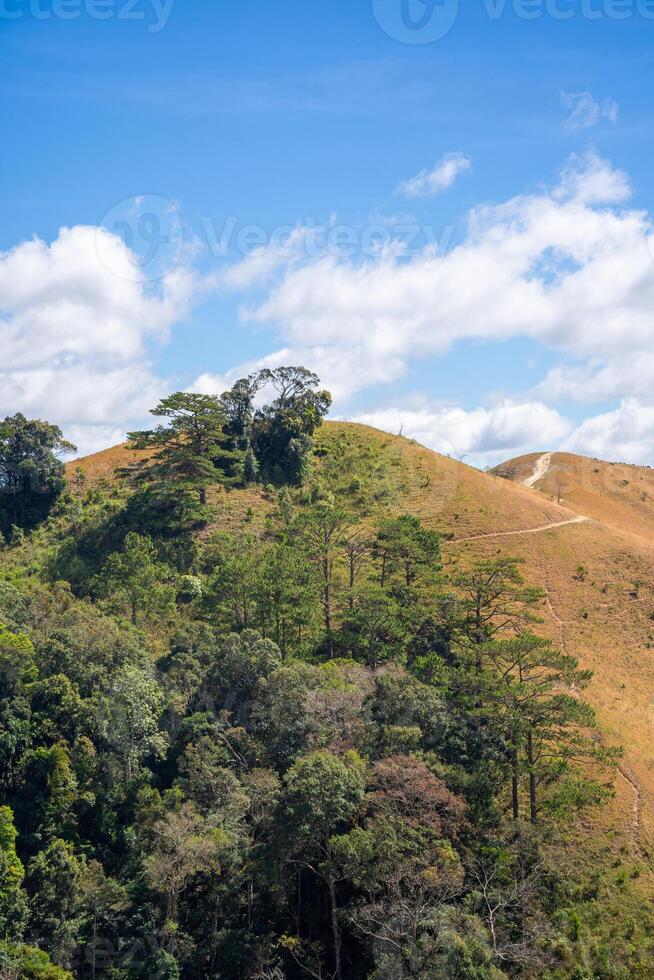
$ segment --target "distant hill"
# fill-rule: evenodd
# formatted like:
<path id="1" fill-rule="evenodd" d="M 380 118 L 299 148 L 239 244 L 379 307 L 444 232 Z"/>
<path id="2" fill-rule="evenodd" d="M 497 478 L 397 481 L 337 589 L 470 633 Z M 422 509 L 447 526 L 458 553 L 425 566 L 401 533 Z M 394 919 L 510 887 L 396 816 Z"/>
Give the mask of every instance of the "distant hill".
<path id="1" fill-rule="evenodd" d="M 623 531 L 629 531 L 654 542 L 654 470 L 649 467 L 642 467 L 620 463 L 613 463 L 566 453 L 547 453 L 522 456 L 501 464 L 493 472 L 518 484 L 534 481 L 533 486 L 551 500 L 559 501 L 566 507 Z"/>

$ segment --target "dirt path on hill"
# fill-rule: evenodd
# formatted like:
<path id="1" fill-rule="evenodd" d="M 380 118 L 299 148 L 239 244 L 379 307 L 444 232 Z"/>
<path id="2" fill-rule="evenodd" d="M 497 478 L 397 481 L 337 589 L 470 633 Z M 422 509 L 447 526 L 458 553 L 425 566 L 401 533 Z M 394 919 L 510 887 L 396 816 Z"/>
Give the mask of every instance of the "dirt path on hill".
<path id="1" fill-rule="evenodd" d="M 451 543 L 459 543 L 471 541 L 510 536 L 523 535 L 539 533 L 570 525 L 585 523 L 589 522 L 589 518 L 579 515 L 574 518 L 526 529 L 518 530 L 493 532 L 452 539 Z"/>
<path id="2" fill-rule="evenodd" d="M 524 485 L 532 489 L 538 481 L 545 477 L 549 470 L 551 465 L 553 453 L 549 452 L 539 457 L 536 461 L 532 475 L 523 481 L 523 485 Z"/>

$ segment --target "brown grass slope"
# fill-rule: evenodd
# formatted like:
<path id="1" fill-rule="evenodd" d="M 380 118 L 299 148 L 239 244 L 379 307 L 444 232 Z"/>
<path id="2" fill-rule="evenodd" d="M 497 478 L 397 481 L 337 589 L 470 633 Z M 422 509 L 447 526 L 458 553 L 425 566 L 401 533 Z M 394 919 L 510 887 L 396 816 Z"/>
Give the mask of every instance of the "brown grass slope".
<path id="1" fill-rule="evenodd" d="M 411 512 L 449 537 L 443 544 L 444 562 L 451 568 L 468 563 L 481 556 L 517 555 L 525 560 L 524 577 L 547 590 L 549 598 L 541 607 L 538 631 L 562 645 L 595 673 L 586 696 L 595 708 L 607 743 L 624 745 L 625 755 L 616 784 L 616 800 L 605 819 L 616 843 L 638 852 L 654 835 L 654 589 L 654 473 L 555 453 L 550 471 L 534 490 L 520 483 L 532 473 L 538 454 L 511 461 L 500 468 L 510 479 L 479 471 L 433 452 L 409 440 L 356 424 L 335 422 L 322 427 L 316 448 L 331 453 L 365 449 L 371 470 L 387 487 L 378 504 L 380 511 Z M 267 510 L 263 490 L 216 492 L 212 499 L 219 504 L 218 524 L 231 523 L 246 511 Z M 69 473 L 80 465 L 91 481 L 110 477 L 133 456 L 123 445 L 71 463 Z M 558 473 L 566 480 L 559 505 Z"/>
<path id="2" fill-rule="evenodd" d="M 559 501 L 568 508 L 623 531 L 629 531 L 654 542 L 654 469 L 619 463 L 613 463 L 567 453 L 552 453 L 546 475 L 536 482 L 534 487 L 550 500 Z M 503 475 L 510 480 L 521 483 L 531 475 L 541 454 L 531 454 L 507 461 L 494 469 L 494 473 Z"/>

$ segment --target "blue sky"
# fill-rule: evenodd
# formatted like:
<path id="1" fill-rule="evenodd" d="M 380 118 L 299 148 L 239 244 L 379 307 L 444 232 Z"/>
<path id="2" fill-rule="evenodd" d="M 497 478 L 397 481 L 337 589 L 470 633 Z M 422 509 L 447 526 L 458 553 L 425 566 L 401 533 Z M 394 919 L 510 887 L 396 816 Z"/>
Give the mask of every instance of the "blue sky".
<path id="1" fill-rule="evenodd" d="M 303 359 L 336 393 L 334 414 L 409 432 L 434 447 L 482 465 L 531 449 L 565 448 L 611 458 L 654 463 L 654 361 L 650 358 L 654 281 L 651 234 L 654 0 L 429 0 L 214 2 L 188 0 L 0 0 L 4 146 L 0 161 L 0 327 L 5 355 L 0 366 L 0 414 L 19 410 L 56 420 L 87 451 L 109 444 L 143 419 L 148 406 L 165 391 L 192 387 L 215 391 L 256 363 Z"/>

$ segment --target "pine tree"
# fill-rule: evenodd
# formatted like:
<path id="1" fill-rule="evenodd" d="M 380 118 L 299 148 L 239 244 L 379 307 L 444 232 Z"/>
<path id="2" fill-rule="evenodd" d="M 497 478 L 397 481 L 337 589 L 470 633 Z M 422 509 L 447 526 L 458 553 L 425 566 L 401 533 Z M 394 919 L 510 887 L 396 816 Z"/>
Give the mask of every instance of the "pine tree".
<path id="1" fill-rule="evenodd" d="M 131 469 L 136 478 L 152 484 L 169 485 L 175 489 L 196 494 L 200 505 L 206 505 L 208 486 L 214 483 L 230 484 L 241 481 L 242 455 L 240 451 L 227 448 L 228 437 L 225 432 L 227 418 L 224 407 L 218 397 L 204 394 L 177 392 L 161 401 L 151 414 L 168 419 L 170 424 L 153 429 L 128 433 L 130 448 L 137 450 L 152 450 L 151 455 L 142 463 Z"/>

